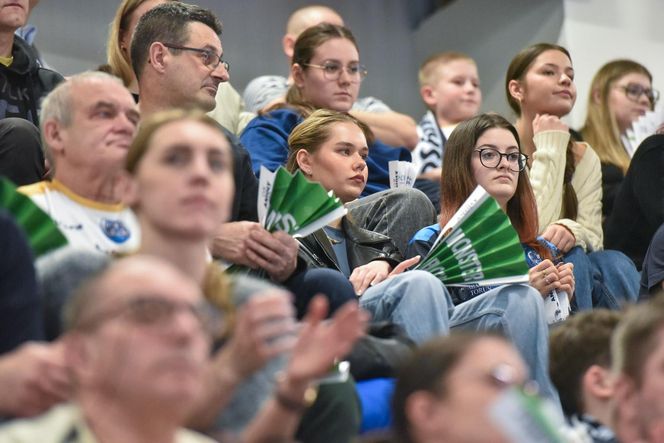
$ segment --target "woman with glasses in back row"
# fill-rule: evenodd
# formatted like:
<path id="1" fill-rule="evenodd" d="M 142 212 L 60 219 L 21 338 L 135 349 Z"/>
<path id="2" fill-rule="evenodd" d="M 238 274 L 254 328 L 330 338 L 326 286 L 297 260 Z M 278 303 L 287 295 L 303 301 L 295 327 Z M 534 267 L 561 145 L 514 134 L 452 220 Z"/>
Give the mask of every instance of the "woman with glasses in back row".
<path id="1" fill-rule="evenodd" d="M 351 31 L 342 26 L 324 23 L 306 29 L 298 38 L 294 47 L 291 68 L 293 84 L 289 89 L 284 104 L 278 104 L 249 123 L 241 136 L 241 141 L 251 156 L 254 172 L 258 176 L 262 165 L 272 172 L 285 163 L 288 156 L 288 138 L 293 129 L 315 110 L 322 109 L 348 113 L 357 99 L 361 82 L 368 72 L 361 63 L 356 41 Z M 392 238 L 399 250 L 403 253 L 408 240 L 417 229 L 435 222 L 435 210 L 426 196 L 418 190 L 408 189 L 396 189 L 351 204 L 350 209 L 355 220 L 361 227 L 384 234 Z M 370 195 L 389 188 L 389 171 L 388 162 L 392 160 L 411 160 L 410 153 L 404 148 L 395 148 L 375 139 L 370 142 L 367 160 L 368 176 L 362 196 Z"/>
<path id="2" fill-rule="evenodd" d="M 652 88 L 652 75 L 644 66 L 634 61 L 625 59 L 610 61 L 601 67 L 592 80 L 588 100 L 586 121 L 581 131 L 583 139 L 591 145 L 599 157 L 602 167 L 602 210 L 604 221 L 610 215 L 617 192 L 630 163 L 631 156 L 627 151 L 621 139 L 632 124 L 647 112 L 653 110 L 660 93 Z"/>
<path id="3" fill-rule="evenodd" d="M 594 77 L 590 99 L 591 103 L 597 94 L 598 104 L 589 104 L 588 118 L 581 134 L 590 142 L 595 138 L 605 145 L 597 151 L 602 161 L 605 213 L 604 227 L 606 247 L 621 251 L 631 258 L 639 269 L 648 267 L 644 260 L 649 246 L 657 230 L 664 222 L 664 131 L 664 125 L 660 125 L 655 134 L 644 140 L 630 157 L 623 146 L 620 138 L 634 121 L 656 105 L 660 93 L 652 88 L 652 76 L 646 68 L 635 62 L 627 60 L 618 60 L 606 64 Z M 603 152 L 607 145 L 611 148 L 607 153 Z M 653 272 L 652 264 L 649 272 Z"/>
<path id="4" fill-rule="evenodd" d="M 576 99 L 576 87 L 574 83 L 574 70 L 569 52 L 556 44 L 540 43 L 525 48 L 512 59 L 507 71 L 505 85 L 508 103 L 518 116 L 515 125 L 519 135 L 523 152 L 528 156 L 529 176 L 536 199 L 541 236 L 555 247 L 565 262 L 573 263 L 576 286 L 575 308 L 582 310 L 596 306 L 617 309 L 626 301 L 634 301 L 638 294 L 638 273 L 633 263 L 623 254 L 617 251 L 603 251 L 603 245 L 600 160 L 588 143 L 573 142 L 566 124 L 560 119 L 571 111 Z"/>

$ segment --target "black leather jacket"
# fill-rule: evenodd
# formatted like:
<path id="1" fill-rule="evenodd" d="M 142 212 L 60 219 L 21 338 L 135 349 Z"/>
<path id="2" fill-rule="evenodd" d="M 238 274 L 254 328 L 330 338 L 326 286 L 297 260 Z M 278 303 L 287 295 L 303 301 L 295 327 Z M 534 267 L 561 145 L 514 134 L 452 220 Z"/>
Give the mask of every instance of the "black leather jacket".
<path id="1" fill-rule="evenodd" d="M 347 217 L 343 217 L 341 226 L 346 239 L 346 249 L 348 257 L 349 266 L 351 270 L 375 260 L 385 260 L 394 268 L 403 258 L 390 238 L 384 235 L 361 228 L 351 222 Z M 301 246 L 299 250 L 299 256 L 306 261 L 310 267 L 319 268 L 329 268 L 340 270 L 332 245 L 322 228 L 306 237 L 299 239 Z"/>

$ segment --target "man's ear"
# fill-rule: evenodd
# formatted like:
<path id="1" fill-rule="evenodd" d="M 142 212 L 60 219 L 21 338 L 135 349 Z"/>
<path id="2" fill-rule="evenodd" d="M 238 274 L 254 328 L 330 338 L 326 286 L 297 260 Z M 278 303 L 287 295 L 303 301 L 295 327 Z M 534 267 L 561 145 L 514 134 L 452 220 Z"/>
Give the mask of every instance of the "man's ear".
<path id="1" fill-rule="evenodd" d="M 148 64 L 152 65 L 153 69 L 160 73 L 164 73 L 167 66 L 170 53 L 169 52 L 167 47 L 160 42 L 153 42 L 150 46 L 148 52 Z"/>
<path id="2" fill-rule="evenodd" d="M 56 154 L 60 154 L 64 151 L 64 147 L 62 129 L 61 123 L 54 119 L 50 119 L 44 122 L 43 127 L 42 135 L 46 143 L 50 149 L 52 153 Z"/>
<path id="3" fill-rule="evenodd" d="M 429 85 L 425 85 L 420 88 L 420 92 L 422 99 L 427 106 L 427 107 L 431 108 L 435 107 L 436 103 L 436 95 L 433 87 Z"/>
<path id="4" fill-rule="evenodd" d="M 510 94 L 513 98 L 519 102 L 521 102 L 523 98 L 523 87 L 519 81 L 517 80 L 510 80 L 508 84 L 508 89 Z"/>
<path id="5" fill-rule="evenodd" d="M 292 60 L 294 49 L 295 42 L 297 38 L 291 34 L 288 33 L 283 36 L 282 40 L 282 44 L 283 50 L 285 54 L 289 60 Z"/>
<path id="6" fill-rule="evenodd" d="M 85 384 L 88 379 L 93 376 L 89 363 L 92 357 L 92 353 L 91 343 L 89 343 L 84 335 L 78 332 L 68 332 L 60 339 L 64 348 L 64 356 L 67 367 L 70 368 L 71 372 L 75 377 L 77 384 Z"/>
<path id="7" fill-rule="evenodd" d="M 294 63 L 291 67 L 291 75 L 293 79 L 294 84 L 298 87 L 302 87 L 304 83 L 304 71 L 302 67 L 298 63 Z"/>
<path id="8" fill-rule="evenodd" d="M 614 387 L 612 375 L 610 369 L 604 368 L 598 365 L 592 365 L 584 374 L 581 381 L 584 392 L 586 392 L 601 400 L 606 401 L 613 397 L 614 391 Z"/>

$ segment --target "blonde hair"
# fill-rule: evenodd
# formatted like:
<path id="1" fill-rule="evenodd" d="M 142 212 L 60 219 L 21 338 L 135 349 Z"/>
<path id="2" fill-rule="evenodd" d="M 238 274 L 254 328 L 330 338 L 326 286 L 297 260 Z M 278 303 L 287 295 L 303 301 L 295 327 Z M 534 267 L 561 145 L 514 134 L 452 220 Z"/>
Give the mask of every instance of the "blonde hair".
<path id="1" fill-rule="evenodd" d="M 588 100 L 588 110 L 586 120 L 581 132 L 583 137 L 593 148 L 598 155 L 602 163 L 607 163 L 619 166 L 625 174 L 629 166 L 630 159 L 621 141 L 621 135 L 615 115 L 609 107 L 609 95 L 616 82 L 626 75 L 632 73 L 638 73 L 646 75 L 652 84 L 652 74 L 642 65 L 632 60 L 623 59 L 612 61 L 601 67 L 592 80 Z M 651 110 L 655 104 L 651 103 Z"/>
<path id="2" fill-rule="evenodd" d="M 227 338 L 231 336 L 235 326 L 235 313 L 236 309 L 232 299 L 232 294 L 231 283 L 217 263 L 212 262 L 207 266 L 202 289 L 205 298 L 213 305 L 222 312 L 224 317 L 223 328 L 219 333 L 219 337 L 223 339 Z"/>
<path id="3" fill-rule="evenodd" d="M 368 146 L 373 142 L 373 134 L 367 125 L 349 114 L 325 109 L 320 109 L 315 111 L 297 126 L 292 131 L 288 139 L 289 154 L 286 166 L 288 171 L 293 172 L 299 169 L 296 156 L 299 151 L 303 149 L 310 153 L 316 152 L 320 147 L 324 143 L 329 139 L 332 125 L 339 123 L 350 123 L 355 125 L 361 129 L 365 136 Z"/>
<path id="4" fill-rule="evenodd" d="M 140 6 L 148 0 L 123 0 L 117 9 L 113 20 L 109 25 L 109 32 L 107 40 L 106 51 L 107 62 L 110 68 L 111 73 L 121 78 L 125 86 L 128 86 L 132 81 L 134 77 L 134 72 L 129 58 L 125 56 L 120 46 L 120 41 L 124 32 L 127 32 L 132 15 L 136 10 Z M 164 0 L 167 1 L 180 1 L 178 0 Z"/>
<path id="5" fill-rule="evenodd" d="M 474 59 L 464 53 L 452 51 L 447 51 L 445 52 L 440 52 L 430 56 L 421 64 L 418 73 L 418 78 L 420 87 L 427 86 L 432 86 L 437 82 L 440 75 L 438 68 L 439 67 L 457 60 L 466 60 L 475 64 Z"/>

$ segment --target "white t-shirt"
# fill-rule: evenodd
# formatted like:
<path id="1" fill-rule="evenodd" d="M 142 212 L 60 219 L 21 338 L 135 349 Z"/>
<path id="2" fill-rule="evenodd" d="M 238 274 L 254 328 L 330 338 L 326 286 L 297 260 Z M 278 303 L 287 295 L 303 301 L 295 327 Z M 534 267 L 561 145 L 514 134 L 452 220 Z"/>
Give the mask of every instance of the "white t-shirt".
<path id="1" fill-rule="evenodd" d="M 55 180 L 51 182 L 44 181 L 22 187 L 18 190 L 27 195 L 43 210 L 50 215 L 71 245 L 89 249 L 109 255 L 131 253 L 137 250 L 140 245 L 140 230 L 138 222 L 133 212 L 122 204 L 106 204 L 87 199 L 76 194 L 60 182 Z"/>

